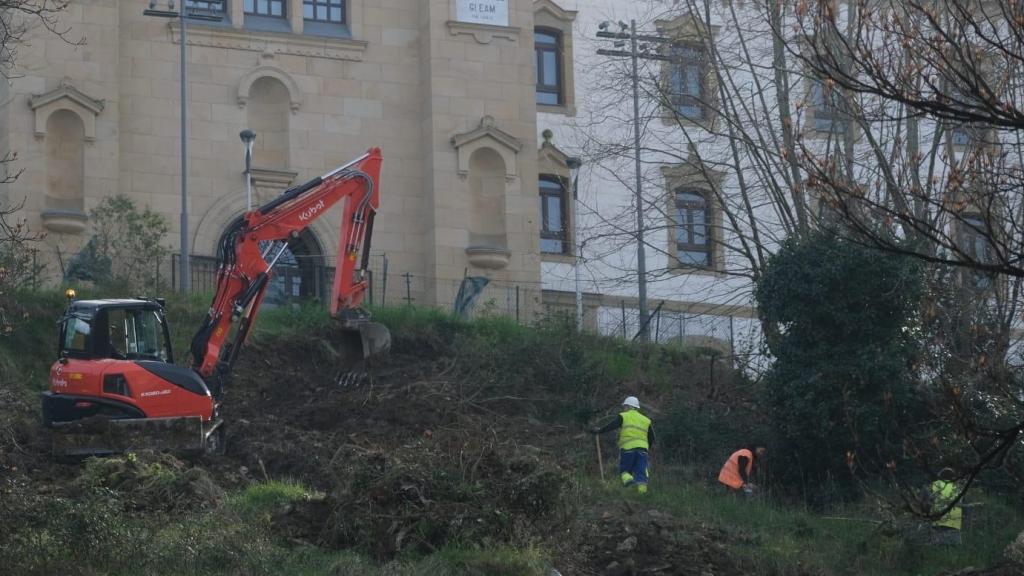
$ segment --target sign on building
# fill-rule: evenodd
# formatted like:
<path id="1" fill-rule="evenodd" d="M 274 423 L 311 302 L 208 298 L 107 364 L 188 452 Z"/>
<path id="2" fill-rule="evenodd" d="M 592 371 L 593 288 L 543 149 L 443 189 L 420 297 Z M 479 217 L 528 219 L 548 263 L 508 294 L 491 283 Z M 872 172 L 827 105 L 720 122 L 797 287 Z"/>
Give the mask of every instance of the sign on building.
<path id="1" fill-rule="evenodd" d="M 457 20 L 461 22 L 503 26 L 508 26 L 508 0 L 457 0 Z"/>

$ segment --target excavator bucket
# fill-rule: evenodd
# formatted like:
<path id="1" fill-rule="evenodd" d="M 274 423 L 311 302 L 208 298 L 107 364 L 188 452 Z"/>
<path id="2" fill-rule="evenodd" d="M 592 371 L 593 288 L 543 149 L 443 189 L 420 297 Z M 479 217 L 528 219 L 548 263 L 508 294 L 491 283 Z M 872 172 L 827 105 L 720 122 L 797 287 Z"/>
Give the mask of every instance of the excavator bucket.
<path id="1" fill-rule="evenodd" d="M 387 327 L 382 324 L 374 322 L 366 322 L 359 326 L 358 330 L 360 338 L 362 350 L 362 358 L 367 359 L 388 352 L 391 346 L 391 334 Z"/>
<path id="2" fill-rule="evenodd" d="M 375 357 L 385 354 L 390 350 L 391 342 L 391 334 L 387 327 L 382 324 L 364 320 L 357 322 L 343 322 L 343 326 L 340 332 L 342 341 L 338 342 L 342 361 L 337 382 L 342 385 L 349 385 L 356 384 L 367 377 L 366 363 Z"/>

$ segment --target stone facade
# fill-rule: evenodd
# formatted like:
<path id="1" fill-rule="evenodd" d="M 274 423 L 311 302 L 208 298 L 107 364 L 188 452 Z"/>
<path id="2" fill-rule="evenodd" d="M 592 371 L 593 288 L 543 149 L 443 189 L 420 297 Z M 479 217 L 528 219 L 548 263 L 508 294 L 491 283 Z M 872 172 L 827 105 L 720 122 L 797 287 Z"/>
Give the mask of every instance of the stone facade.
<path id="1" fill-rule="evenodd" d="M 222 23 L 190 22 L 188 30 L 190 232 L 194 256 L 213 256 L 220 234 L 246 209 L 240 131 L 250 127 L 258 133 L 254 155 L 254 202 L 265 202 L 288 186 L 325 172 L 377 145 L 385 152 L 380 211 L 373 239 L 373 253 L 387 253 L 392 270 L 416 274 L 416 302 L 449 304 L 463 274 L 486 275 L 500 282 L 540 285 L 537 204 L 537 115 L 534 91 L 533 0 L 508 0 L 508 26 L 456 22 L 456 0 L 347 0 L 344 26 L 302 20 L 303 0 L 285 0 L 286 18 L 273 21 L 244 14 L 243 0 L 228 0 Z M 73 0 L 60 18 L 70 40 L 83 39 L 81 46 L 39 31 L 18 53 L 19 74 L 11 81 L 0 119 L 0 143 L 17 155 L 21 176 L 3 191 L 11 203 L 25 199 L 24 213 L 32 227 L 47 229 L 46 249 L 50 276 L 59 277 L 58 254 L 64 258 L 82 248 L 89 235 L 88 211 L 107 196 L 122 193 L 164 214 L 173 227 L 167 242 L 176 251 L 180 211 L 179 54 L 181 35 L 177 21 L 142 15 L 146 1 Z M 340 209 L 314 223 L 311 232 L 325 264 L 332 266 L 337 249 Z"/>

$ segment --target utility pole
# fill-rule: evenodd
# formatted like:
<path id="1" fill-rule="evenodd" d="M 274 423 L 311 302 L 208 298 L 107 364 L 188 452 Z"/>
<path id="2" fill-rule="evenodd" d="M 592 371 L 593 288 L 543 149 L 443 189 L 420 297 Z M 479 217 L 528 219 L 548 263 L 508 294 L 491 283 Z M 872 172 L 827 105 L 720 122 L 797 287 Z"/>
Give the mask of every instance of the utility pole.
<path id="1" fill-rule="evenodd" d="M 575 282 L 576 325 L 578 333 L 583 331 L 583 313 L 580 268 L 582 261 L 582 247 L 578 241 L 579 214 L 578 205 L 578 185 L 579 171 L 582 165 L 582 161 L 576 157 L 567 158 L 567 165 L 571 172 L 571 179 L 573 206 L 572 244 L 575 255 L 574 270 Z"/>
<path id="2" fill-rule="evenodd" d="M 220 2 L 220 10 L 200 13 L 195 11 L 189 12 L 189 0 L 181 0 L 181 9 L 175 11 L 175 0 L 167 0 L 167 9 L 159 9 L 157 0 L 150 0 L 148 4 L 149 8 L 143 11 L 144 15 L 165 18 L 179 18 L 180 34 L 180 81 L 181 87 L 180 96 L 181 100 L 180 123 L 181 149 L 181 204 L 180 227 L 180 292 L 184 294 L 190 291 L 191 276 L 188 214 L 189 210 L 188 194 L 187 101 L 188 88 L 187 77 L 187 21 L 191 19 L 207 21 L 222 21 L 224 3 Z"/>
<path id="3" fill-rule="evenodd" d="M 635 183 L 637 262 L 639 311 L 640 341 L 648 342 L 646 267 L 644 231 L 644 206 L 642 192 L 642 177 L 639 100 L 639 60 L 650 60 L 671 61 L 669 57 L 664 56 L 651 49 L 652 45 L 672 44 L 672 40 L 654 35 L 639 35 L 636 30 L 636 20 L 631 20 L 630 24 L 618 21 L 619 32 L 609 32 L 610 23 L 606 21 L 599 25 L 598 38 L 614 40 L 615 50 L 599 49 L 597 53 L 605 56 L 629 58 L 631 62 L 631 73 L 633 101 Z M 629 41 L 629 51 L 621 50 Z"/>

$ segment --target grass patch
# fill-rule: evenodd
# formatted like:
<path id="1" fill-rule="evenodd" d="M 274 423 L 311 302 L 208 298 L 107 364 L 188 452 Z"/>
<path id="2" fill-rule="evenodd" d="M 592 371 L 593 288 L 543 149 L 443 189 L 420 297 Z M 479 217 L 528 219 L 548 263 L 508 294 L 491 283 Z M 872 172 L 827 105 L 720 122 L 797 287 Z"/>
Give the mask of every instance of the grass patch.
<path id="1" fill-rule="evenodd" d="M 300 482 L 272 480 L 250 486 L 244 490 L 233 495 L 229 499 L 229 506 L 236 512 L 244 517 L 253 517 L 273 512 L 292 502 L 323 496 L 303 486 Z"/>
<path id="2" fill-rule="evenodd" d="M 974 491 L 970 500 L 981 503 L 974 518 L 964 530 L 962 546 L 951 548 L 925 546 L 909 542 L 903 531 L 873 512 L 867 504 L 838 506 L 825 511 L 814 511 L 798 504 L 778 504 L 761 497 L 750 500 L 717 490 L 718 486 L 676 480 L 684 475 L 678 471 L 661 467 L 652 477 L 651 492 L 642 497 L 610 483 L 602 484 L 587 481 L 583 498 L 592 502 L 624 498 L 643 503 L 645 507 L 668 512 L 695 526 L 709 526 L 721 529 L 732 537 L 729 555 L 747 559 L 759 568 L 751 574 L 767 576 L 809 573 L 830 576 L 914 576 L 956 571 L 971 566 L 980 567 L 998 564 L 1005 548 L 1024 527 L 1024 519 L 1007 499 Z"/>

